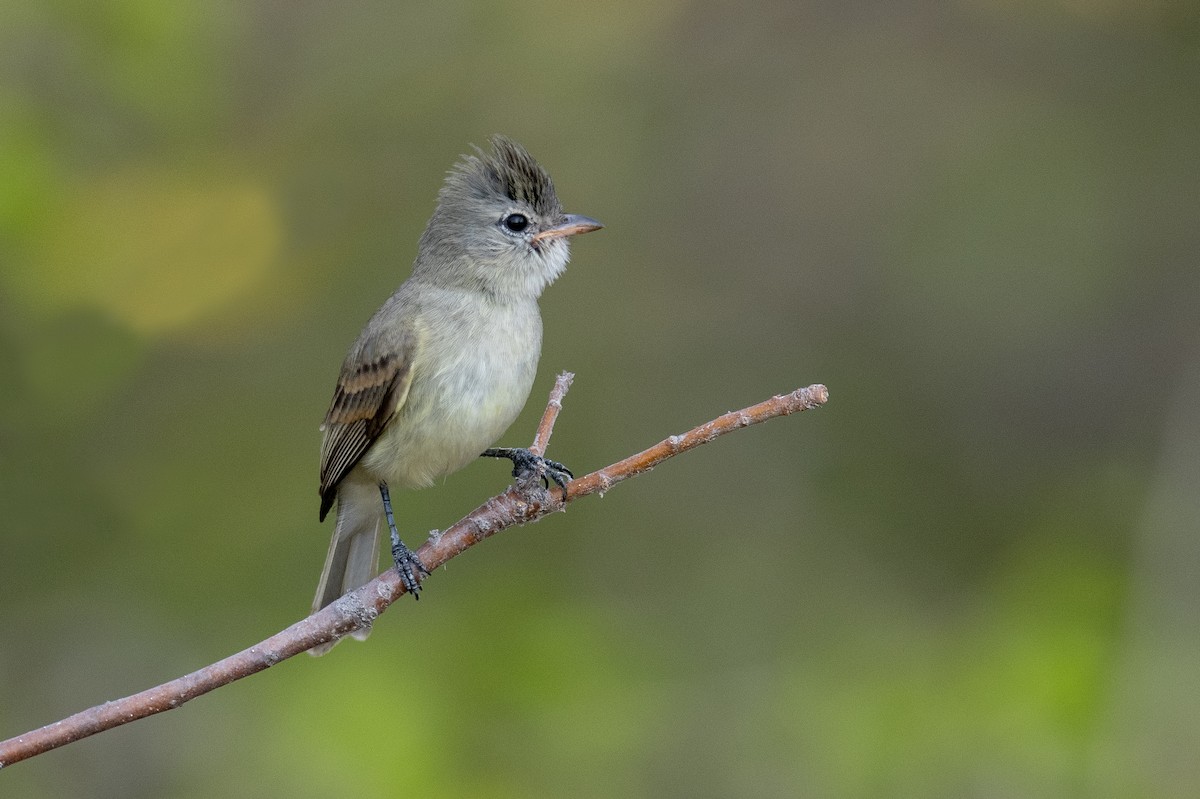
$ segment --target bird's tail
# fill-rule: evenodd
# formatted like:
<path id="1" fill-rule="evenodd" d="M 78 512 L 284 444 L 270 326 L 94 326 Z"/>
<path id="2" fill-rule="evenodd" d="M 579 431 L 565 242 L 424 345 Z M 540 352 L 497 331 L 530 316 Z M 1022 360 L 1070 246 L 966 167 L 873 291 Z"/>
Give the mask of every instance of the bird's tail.
<path id="1" fill-rule="evenodd" d="M 371 580 L 378 572 L 379 541 L 384 523 L 382 504 L 377 487 L 370 483 L 358 484 L 347 481 L 339 488 L 336 524 L 313 604 L 315 612 Z M 312 655 L 320 655 L 329 651 L 339 638 L 309 650 Z M 363 641 L 369 634 L 370 628 L 366 627 L 351 633 L 352 637 Z"/>

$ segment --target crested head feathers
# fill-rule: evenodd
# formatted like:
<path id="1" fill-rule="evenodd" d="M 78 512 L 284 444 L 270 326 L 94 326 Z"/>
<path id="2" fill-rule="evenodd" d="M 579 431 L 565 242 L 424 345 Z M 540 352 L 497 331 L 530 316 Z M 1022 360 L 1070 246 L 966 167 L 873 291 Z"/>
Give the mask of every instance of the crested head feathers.
<path id="1" fill-rule="evenodd" d="M 562 210 L 550 176 L 520 144 L 502 135 L 495 135 L 490 138 L 493 152 L 487 153 L 476 147 L 476 154 L 464 156 L 451 172 L 446 183 L 446 190 L 462 189 L 475 198 L 485 200 L 499 195 L 504 196 L 516 203 L 526 204 L 537 214 L 546 218 L 552 218 L 561 214 Z"/>

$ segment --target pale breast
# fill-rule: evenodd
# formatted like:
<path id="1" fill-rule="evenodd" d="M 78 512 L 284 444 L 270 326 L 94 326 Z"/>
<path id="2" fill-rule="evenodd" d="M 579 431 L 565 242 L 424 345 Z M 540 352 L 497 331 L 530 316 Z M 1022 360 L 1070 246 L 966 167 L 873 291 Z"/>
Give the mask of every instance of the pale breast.
<path id="1" fill-rule="evenodd" d="M 495 304 L 455 303 L 436 310 L 437 315 L 423 319 L 421 350 L 414 366 L 413 383 L 406 402 L 361 462 L 375 478 L 393 484 L 414 487 L 426 486 L 473 461 L 485 449 L 495 443 L 522 410 L 534 380 L 541 342 L 541 322 L 536 302 L 516 304 Z"/>

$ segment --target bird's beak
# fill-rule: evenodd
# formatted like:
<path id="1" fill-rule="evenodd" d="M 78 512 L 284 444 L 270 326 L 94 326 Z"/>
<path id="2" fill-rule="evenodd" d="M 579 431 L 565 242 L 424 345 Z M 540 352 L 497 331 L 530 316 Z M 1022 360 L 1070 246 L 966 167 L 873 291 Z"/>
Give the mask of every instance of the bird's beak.
<path id="1" fill-rule="evenodd" d="M 603 224 L 596 220 L 585 216 L 568 214 L 560 224 L 543 230 L 535 234 L 532 238 L 532 243 L 536 244 L 543 240 L 562 237 L 566 237 L 593 231 L 603 228 Z"/>

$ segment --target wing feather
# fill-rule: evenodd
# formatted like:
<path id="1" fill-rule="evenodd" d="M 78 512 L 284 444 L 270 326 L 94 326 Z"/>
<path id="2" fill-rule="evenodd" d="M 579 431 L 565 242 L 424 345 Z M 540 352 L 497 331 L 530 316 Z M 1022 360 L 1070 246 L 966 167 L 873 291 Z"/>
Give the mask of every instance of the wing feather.
<path id="1" fill-rule="evenodd" d="M 412 346 L 405 347 L 365 360 L 351 356 L 344 364 L 331 405 L 322 426 L 324 433 L 321 452 L 320 487 L 321 504 L 320 519 L 324 519 L 336 497 L 337 486 L 361 459 L 405 401 L 411 384 Z"/>

